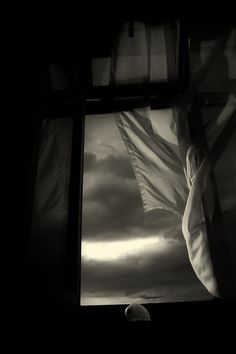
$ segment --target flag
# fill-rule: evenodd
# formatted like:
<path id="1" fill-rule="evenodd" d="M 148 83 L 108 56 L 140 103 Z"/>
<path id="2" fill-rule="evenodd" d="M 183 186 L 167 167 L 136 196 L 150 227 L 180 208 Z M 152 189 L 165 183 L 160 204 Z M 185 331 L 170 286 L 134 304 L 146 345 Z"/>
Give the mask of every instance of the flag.
<path id="1" fill-rule="evenodd" d="M 162 209 L 167 210 L 177 215 L 181 218 L 183 214 L 188 193 L 188 190 L 181 161 L 179 149 L 176 138 L 174 140 L 174 131 L 171 127 L 174 119 L 172 110 L 164 110 L 153 112 L 148 107 L 125 112 L 116 113 L 116 122 L 125 145 L 139 186 L 145 212 L 155 209 Z M 166 118 L 166 124 L 163 123 Z"/>

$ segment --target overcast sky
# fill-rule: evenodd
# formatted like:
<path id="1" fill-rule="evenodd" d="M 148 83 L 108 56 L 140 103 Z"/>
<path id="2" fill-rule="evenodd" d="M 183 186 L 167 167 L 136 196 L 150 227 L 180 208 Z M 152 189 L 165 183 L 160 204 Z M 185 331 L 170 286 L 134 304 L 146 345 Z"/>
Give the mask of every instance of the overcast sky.
<path id="1" fill-rule="evenodd" d="M 99 115 L 86 117 L 85 139 L 83 205 L 82 265 L 82 304 L 111 304 L 137 302 L 143 303 L 152 302 L 179 301 L 208 299 L 209 295 L 195 275 L 192 269 L 188 259 L 185 243 L 182 236 L 180 223 L 176 216 L 168 212 L 158 210 L 147 213 L 143 211 L 142 202 L 137 183 L 123 143 L 120 136 L 112 115 Z"/>

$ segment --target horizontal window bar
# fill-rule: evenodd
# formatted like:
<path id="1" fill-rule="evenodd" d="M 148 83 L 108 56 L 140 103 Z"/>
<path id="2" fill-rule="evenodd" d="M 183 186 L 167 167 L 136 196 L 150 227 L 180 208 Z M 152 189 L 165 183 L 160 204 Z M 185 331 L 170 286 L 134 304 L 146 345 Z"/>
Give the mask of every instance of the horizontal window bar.
<path id="1" fill-rule="evenodd" d="M 86 113 L 88 114 L 109 113 L 141 107 L 148 104 L 154 109 L 162 108 L 166 108 L 178 103 L 180 95 L 172 93 L 157 95 L 135 96 L 135 95 L 124 97 L 120 97 L 90 98 L 86 99 Z M 73 112 L 73 107 L 72 100 L 68 92 L 57 92 L 45 98 L 42 113 L 45 118 L 57 118 L 71 116 Z M 226 103 L 229 92 L 206 92 L 204 93 L 199 93 L 199 99 L 202 107 L 213 106 L 222 106 Z M 234 85 L 236 82 L 234 79 Z"/>

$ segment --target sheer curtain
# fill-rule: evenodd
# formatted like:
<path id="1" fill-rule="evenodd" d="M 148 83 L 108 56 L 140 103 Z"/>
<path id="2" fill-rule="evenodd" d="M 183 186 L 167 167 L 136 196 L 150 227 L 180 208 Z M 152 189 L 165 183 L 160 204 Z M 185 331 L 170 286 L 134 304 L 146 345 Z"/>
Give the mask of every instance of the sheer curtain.
<path id="1" fill-rule="evenodd" d="M 70 174 L 71 146 L 72 134 L 72 118 L 68 117 L 67 118 L 49 119 L 45 119 L 42 125 L 40 147 L 35 188 L 33 216 L 31 232 L 30 247 L 29 251 L 32 276 L 32 280 L 35 284 L 35 291 L 40 293 L 46 290 L 50 292 L 56 292 L 63 289 L 64 284 L 65 262 L 65 251 L 67 232 L 68 206 L 68 197 Z"/>
<path id="2" fill-rule="evenodd" d="M 182 96 L 182 102 L 168 109 L 152 111 L 148 105 L 142 109 L 135 109 L 115 114 L 118 128 L 125 145 L 139 185 L 145 212 L 157 208 L 168 210 L 179 216 L 191 264 L 198 278 L 213 295 L 225 298 L 235 298 L 236 250 L 235 230 L 236 202 L 234 195 L 236 195 L 236 163 L 233 154 L 235 147 L 236 98 L 233 93 L 236 88 L 233 79 L 235 79 L 235 29 L 219 35 L 211 40 L 200 40 L 197 44 L 189 39 L 190 65 L 191 76 L 189 90 Z M 127 24 L 122 30 L 111 65 L 111 84 L 146 83 L 156 81 L 174 81 L 178 74 L 178 50 L 179 36 L 178 25 L 168 25 L 154 28 L 140 23 L 134 23 L 134 37 L 128 37 Z M 213 107 L 201 108 L 200 93 L 221 92 L 224 91 L 224 102 Z"/>

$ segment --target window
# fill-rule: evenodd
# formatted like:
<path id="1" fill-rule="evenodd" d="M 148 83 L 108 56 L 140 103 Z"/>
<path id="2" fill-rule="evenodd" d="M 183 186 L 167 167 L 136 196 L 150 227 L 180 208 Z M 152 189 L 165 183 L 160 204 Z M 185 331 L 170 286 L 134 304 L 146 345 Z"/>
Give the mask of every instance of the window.
<path id="1" fill-rule="evenodd" d="M 133 302 L 142 303 L 153 303 L 191 301 L 211 299 L 211 296 L 197 278 L 190 264 L 184 239 L 182 235 L 181 223 L 178 217 L 172 213 L 164 210 L 154 210 L 148 213 L 144 213 L 137 182 L 124 145 L 115 122 L 114 114 L 85 116 L 84 170 L 83 199 L 81 271 L 81 305 L 107 305 L 128 304 Z M 152 111 L 159 118 L 157 128 L 160 135 L 174 143 L 174 135 L 168 128 L 168 114 L 170 117 L 170 110 Z"/>
<path id="2" fill-rule="evenodd" d="M 42 139 L 36 184 L 35 204 L 31 243 L 32 258 L 43 278 L 56 292 L 65 289 L 81 299 L 81 305 L 99 305 L 126 304 L 131 302 L 154 303 L 192 301 L 212 298 L 197 278 L 189 262 L 178 215 L 159 208 L 144 214 L 138 180 L 116 123 L 115 115 L 139 110 L 148 107 L 152 129 L 171 159 L 171 152 L 177 149 L 178 143 L 176 132 L 175 109 L 192 119 L 189 135 L 194 139 L 198 128 L 212 124 L 211 118 L 223 110 L 229 94 L 235 91 L 235 28 L 224 34 L 209 34 L 209 38 L 198 39 L 198 29 L 194 34 L 180 22 L 164 24 L 143 23 L 136 21 L 134 25 L 134 36 L 130 33 L 128 24 L 123 24 L 120 30 L 121 36 L 114 41 L 112 50 L 90 54 L 77 65 L 51 65 L 51 85 L 44 98 Z M 195 105 L 189 105 L 191 93 L 189 89 L 193 76 L 198 84 Z M 42 200 L 46 207 L 41 218 L 37 220 L 37 210 L 42 210 Z M 232 197 L 225 200 L 226 208 L 235 206 Z M 217 186 L 221 196 L 230 190 Z M 184 155 L 187 147 L 183 144 L 180 148 Z M 229 147 L 229 154 L 232 158 L 233 143 Z M 51 214 L 57 215 L 51 221 L 47 219 Z M 213 70 L 220 71 L 220 75 L 213 75 Z M 234 217 L 232 212 L 227 219 L 232 221 Z M 222 171 L 222 166 L 217 165 L 215 170 Z M 212 137 L 206 134 L 208 141 Z"/>

